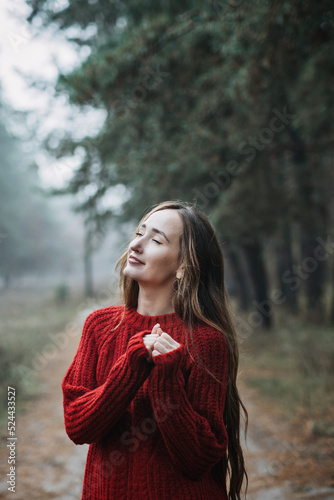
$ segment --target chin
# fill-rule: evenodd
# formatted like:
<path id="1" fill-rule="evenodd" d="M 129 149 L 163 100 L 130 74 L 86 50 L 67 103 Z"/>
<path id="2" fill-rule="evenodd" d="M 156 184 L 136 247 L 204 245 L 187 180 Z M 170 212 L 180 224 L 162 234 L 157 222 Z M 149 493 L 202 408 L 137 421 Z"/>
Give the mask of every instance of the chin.
<path id="1" fill-rule="evenodd" d="M 127 265 L 123 270 L 123 275 L 125 276 L 129 276 L 130 272 L 129 274 L 130 269 L 129 271 L 129 266 Z"/>
<path id="2" fill-rule="evenodd" d="M 123 275 L 130 278 L 135 279 L 136 279 L 136 274 L 135 270 L 131 269 L 132 268 L 128 265 L 124 268 L 123 273 Z"/>

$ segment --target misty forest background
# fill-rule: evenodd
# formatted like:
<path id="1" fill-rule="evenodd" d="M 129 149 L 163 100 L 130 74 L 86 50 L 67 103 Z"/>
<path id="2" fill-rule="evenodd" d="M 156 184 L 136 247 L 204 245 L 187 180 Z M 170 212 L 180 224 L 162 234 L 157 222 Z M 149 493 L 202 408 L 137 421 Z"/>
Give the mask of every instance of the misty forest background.
<path id="1" fill-rule="evenodd" d="M 330 435 L 334 431 L 325 414 L 334 398 L 328 392 L 333 380 L 334 268 L 333 228 L 334 224 L 333 112 L 334 96 L 334 14 L 332 1 L 291 0 L 223 1 L 111 2 L 107 0 L 60 2 L 41 0 L 25 0 L 31 10 L 28 20 L 33 29 L 60 31 L 70 43 L 86 53 L 71 72 L 59 74 L 53 98 L 62 96 L 74 113 L 81 116 L 79 126 L 54 128 L 39 146 L 55 160 L 59 173 L 67 175 L 64 185 L 46 188 L 40 186 L 38 162 L 24 153 L 25 143 L 6 128 L 6 117 L 16 113 L 3 104 L 0 131 L 1 158 L 0 167 L 1 306 L 6 318 L 3 328 L 14 328 L 13 339 L 22 334 L 23 326 L 11 324 L 13 307 L 18 316 L 33 314 L 33 320 L 23 331 L 31 331 L 29 349 L 19 349 L 10 341 L 1 344 L 3 378 L 9 375 L 28 392 L 35 389 L 22 382 L 31 366 L 32 344 L 43 350 L 43 329 L 58 330 L 81 303 L 83 293 L 94 300 L 99 292 L 94 273 L 99 251 L 109 240 L 110 273 L 132 230 L 133 225 L 151 205 L 173 198 L 196 203 L 207 214 L 217 230 L 225 256 L 227 288 L 232 299 L 241 340 L 251 351 L 245 365 L 274 369 L 270 377 L 252 376 L 247 380 L 269 397 L 281 396 L 291 411 L 306 407 L 311 411 L 323 411 L 312 430 Z M 9 306 L 6 297 L 18 297 L 27 280 L 36 277 L 45 285 L 52 274 L 53 280 L 43 291 L 43 322 L 38 319 L 42 297 L 34 298 L 34 306 L 27 310 L 25 297 L 20 306 Z M 75 294 L 68 283 L 74 271 L 86 274 L 80 290 Z M 61 206 L 73 207 L 76 230 L 68 230 Z M 99 127 L 88 126 L 91 111 L 100 112 Z M 76 168 L 68 167 L 73 156 L 78 160 Z M 31 82 L 32 86 L 43 88 L 43 82 Z"/>

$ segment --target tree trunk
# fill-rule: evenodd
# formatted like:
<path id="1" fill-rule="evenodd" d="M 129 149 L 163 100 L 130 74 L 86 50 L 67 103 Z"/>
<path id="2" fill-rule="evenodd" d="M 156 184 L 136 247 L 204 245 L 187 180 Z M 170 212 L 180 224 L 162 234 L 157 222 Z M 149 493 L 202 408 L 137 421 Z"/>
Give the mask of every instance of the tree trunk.
<path id="1" fill-rule="evenodd" d="M 246 259 L 249 268 L 249 272 L 253 282 L 255 299 L 253 303 L 255 307 L 253 312 L 249 314 L 249 319 L 254 323 L 250 326 L 256 327 L 261 326 L 270 329 L 272 322 L 273 305 L 268 297 L 267 273 L 265 268 L 261 246 L 259 242 L 253 242 L 255 243 L 243 244 L 242 246 Z"/>
<path id="2" fill-rule="evenodd" d="M 233 281 L 234 291 L 233 295 L 237 295 L 240 310 L 244 312 L 249 310 L 251 303 L 251 292 L 247 280 L 238 251 L 232 243 L 228 241 L 226 247 L 228 263 L 231 269 L 233 276 Z"/>
<path id="3" fill-rule="evenodd" d="M 327 262 L 316 258 L 315 250 L 319 245 L 316 239 L 319 235 L 313 235 L 305 231 L 301 238 L 301 254 L 302 260 L 298 268 L 298 275 L 301 280 L 305 281 L 305 290 L 307 301 L 307 312 L 306 316 L 311 320 L 317 322 L 322 322 L 325 316 L 324 304 L 322 298 L 323 298 L 326 276 Z"/>
<path id="4" fill-rule="evenodd" d="M 275 250 L 277 258 L 277 269 L 279 284 L 281 290 L 284 295 L 287 299 L 286 304 L 289 308 L 292 313 L 295 314 L 298 312 L 298 300 L 297 291 L 292 288 L 284 277 L 287 272 L 291 272 L 293 265 L 293 258 L 291 244 L 291 237 L 289 228 L 286 228 L 283 235 L 283 239 L 276 242 L 275 245 Z"/>
<path id="5" fill-rule="evenodd" d="M 326 206 L 318 201 L 319 197 L 316 187 L 314 170 L 314 166 L 297 131 L 292 127 L 290 127 L 290 134 L 296 146 L 294 153 L 294 161 L 296 165 L 297 181 L 299 200 L 299 204 L 301 208 L 300 217 L 301 236 L 300 240 L 301 256 L 301 262 L 293 269 L 296 276 L 296 283 L 303 286 L 306 295 L 307 307 L 306 317 L 310 320 L 323 321 L 325 317 L 324 311 L 323 296 L 325 286 L 327 262 L 317 258 L 314 252 L 318 245 L 317 238 L 326 235 L 327 219 L 327 210 Z"/>
<path id="6" fill-rule="evenodd" d="M 331 300 L 330 321 L 330 322 L 333 326 L 334 324 L 334 257 L 332 257 L 332 274 L 330 282 L 331 282 L 331 291 L 332 295 Z"/>

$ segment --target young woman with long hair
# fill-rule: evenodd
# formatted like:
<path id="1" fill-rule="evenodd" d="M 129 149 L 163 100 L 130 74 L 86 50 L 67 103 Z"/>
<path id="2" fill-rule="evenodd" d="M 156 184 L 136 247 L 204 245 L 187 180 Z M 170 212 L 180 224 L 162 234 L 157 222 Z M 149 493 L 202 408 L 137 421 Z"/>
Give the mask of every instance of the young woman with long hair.
<path id="1" fill-rule="evenodd" d="M 240 399 L 236 383 L 238 368 L 238 344 L 224 284 L 224 265 L 222 252 L 214 230 L 207 217 L 193 205 L 177 201 L 168 201 L 158 205 L 143 217 L 127 250 L 118 261 L 123 305 L 107 307 L 94 312 L 87 318 L 77 353 L 63 380 L 65 426 L 69 436 L 76 444 L 89 443 L 82 500 L 137 499 L 168 500 L 240 500 L 243 483 L 247 478 L 240 440 L 241 411 L 244 412 L 247 428 L 247 413 Z"/>

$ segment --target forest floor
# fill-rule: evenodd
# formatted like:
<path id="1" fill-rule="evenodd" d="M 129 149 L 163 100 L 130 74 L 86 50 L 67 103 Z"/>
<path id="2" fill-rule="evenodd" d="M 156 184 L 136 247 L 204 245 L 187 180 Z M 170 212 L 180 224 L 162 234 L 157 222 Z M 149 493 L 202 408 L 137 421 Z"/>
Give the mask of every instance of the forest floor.
<path id="1" fill-rule="evenodd" d="M 71 346 L 61 352 L 56 359 L 51 360 L 42 373 L 42 389 L 37 396 L 26 404 L 24 412 L 17 416 L 17 436 L 16 489 L 15 493 L 7 491 L 6 475 L 9 471 L 8 459 L 7 436 L 4 429 L 1 434 L 0 465 L 1 480 L 0 487 L 0 499 L 29 500 L 76 500 L 80 499 L 85 462 L 88 445 L 76 446 L 68 438 L 64 429 L 62 407 L 61 381 L 72 360 L 78 344 L 77 339 Z M 307 428 L 299 422 L 287 421 L 281 413 L 279 408 L 265 402 L 254 389 L 243 386 L 242 391 L 243 398 L 249 413 L 249 428 L 246 447 L 246 463 L 249 475 L 248 500 L 271 500 L 318 499 L 327 500 L 334 499 L 334 438 L 311 436 Z"/>

